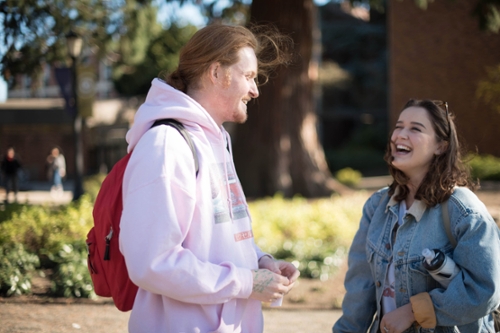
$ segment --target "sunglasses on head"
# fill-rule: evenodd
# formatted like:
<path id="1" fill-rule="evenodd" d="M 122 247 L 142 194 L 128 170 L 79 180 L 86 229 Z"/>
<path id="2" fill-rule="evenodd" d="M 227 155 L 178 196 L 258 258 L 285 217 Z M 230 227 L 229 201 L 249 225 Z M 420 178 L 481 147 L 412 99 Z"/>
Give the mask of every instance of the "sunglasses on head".
<path id="1" fill-rule="evenodd" d="M 448 130 L 447 134 L 449 138 L 450 135 L 451 133 L 451 126 L 449 117 L 449 113 L 448 104 L 446 101 L 438 100 L 433 100 L 432 102 L 441 109 L 445 111 L 447 121 L 448 125 Z"/>

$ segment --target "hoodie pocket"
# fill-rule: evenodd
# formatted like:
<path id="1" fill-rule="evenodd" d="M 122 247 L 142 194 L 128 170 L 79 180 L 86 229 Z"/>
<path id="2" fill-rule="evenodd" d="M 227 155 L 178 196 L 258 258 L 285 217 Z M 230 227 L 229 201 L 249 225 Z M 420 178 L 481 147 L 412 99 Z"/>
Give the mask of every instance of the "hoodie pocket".
<path id="1" fill-rule="evenodd" d="M 222 305 L 221 313 L 219 320 L 219 325 L 217 329 L 213 331 L 207 333 L 241 333 L 241 319 L 242 313 L 236 313 L 238 307 L 236 303 L 237 301 L 236 299 L 232 299 Z"/>
<path id="2" fill-rule="evenodd" d="M 438 288 L 442 288 L 439 283 L 435 280 L 423 266 L 423 257 L 419 257 L 409 263 L 410 279 L 409 278 L 411 294 L 414 295 L 423 292 L 428 292 L 434 289 Z"/>

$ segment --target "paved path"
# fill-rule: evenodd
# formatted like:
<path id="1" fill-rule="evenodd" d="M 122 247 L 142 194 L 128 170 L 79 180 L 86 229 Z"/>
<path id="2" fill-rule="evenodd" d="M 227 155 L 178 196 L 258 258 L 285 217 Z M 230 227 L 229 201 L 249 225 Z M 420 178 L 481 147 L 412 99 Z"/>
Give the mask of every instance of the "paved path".
<path id="1" fill-rule="evenodd" d="M 64 192 L 50 192 L 51 184 L 47 182 L 36 181 L 24 183 L 22 187 L 23 190 L 18 192 L 17 201 L 21 203 L 42 204 L 64 204 L 70 202 L 73 196 L 73 182 L 71 180 L 63 182 Z M 356 187 L 356 189 L 375 190 L 384 187 L 390 183 L 391 177 L 389 176 L 381 176 L 379 177 L 368 177 L 362 178 L 361 182 Z M 5 189 L 0 186 L 0 200 L 2 203 L 5 199 Z M 10 203 L 14 201 L 13 193 L 10 193 L 9 198 Z"/>
<path id="2" fill-rule="evenodd" d="M 36 304 L 26 304 L 6 303 L 0 305 L 0 333 L 103 333 L 126 333 L 129 314 L 118 311 L 112 304 L 46 304 L 42 305 Z M 265 326 L 264 333 L 306 333 L 331 332 L 332 326 L 342 312 L 335 310 L 294 310 L 264 309 Z"/>
<path id="3" fill-rule="evenodd" d="M 73 195 L 72 191 L 73 187 L 71 182 L 66 182 L 63 191 L 51 191 L 51 186 L 49 182 L 31 182 L 26 185 L 30 187 L 26 190 L 19 191 L 17 197 L 17 202 L 21 203 L 38 204 L 56 204 L 56 205 L 69 203 L 72 199 Z M 0 202 L 3 203 L 6 198 L 5 188 L 0 187 Z M 14 194 L 11 192 L 8 199 L 10 203 L 14 201 Z"/>

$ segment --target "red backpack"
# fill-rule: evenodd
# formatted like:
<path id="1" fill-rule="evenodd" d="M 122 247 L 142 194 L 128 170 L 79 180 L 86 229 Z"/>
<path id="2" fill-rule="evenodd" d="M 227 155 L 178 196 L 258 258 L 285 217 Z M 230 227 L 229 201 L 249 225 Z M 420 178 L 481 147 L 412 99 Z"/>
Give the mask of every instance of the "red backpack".
<path id="1" fill-rule="evenodd" d="M 116 307 L 122 311 L 128 311 L 132 309 L 138 288 L 130 279 L 123 256 L 119 249 L 119 243 L 120 223 L 123 206 L 122 199 L 122 186 L 124 173 L 131 155 L 130 152 L 118 161 L 103 181 L 95 202 L 93 212 L 94 227 L 88 233 L 86 242 L 88 250 L 88 267 L 96 294 L 105 297 L 112 297 Z M 159 125 L 168 125 L 174 127 L 185 139 L 192 150 L 197 176 L 199 167 L 195 147 L 187 131 L 181 123 L 172 119 L 162 119 L 156 121 L 152 127 Z"/>

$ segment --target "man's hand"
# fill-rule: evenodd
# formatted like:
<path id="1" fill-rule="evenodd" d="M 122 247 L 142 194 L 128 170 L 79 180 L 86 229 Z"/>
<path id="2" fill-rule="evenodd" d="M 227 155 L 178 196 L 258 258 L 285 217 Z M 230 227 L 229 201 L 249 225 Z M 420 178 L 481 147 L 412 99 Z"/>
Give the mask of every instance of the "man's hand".
<path id="1" fill-rule="evenodd" d="M 259 266 L 259 269 L 267 269 L 274 273 L 279 274 L 281 275 L 281 271 L 279 267 L 278 261 L 274 260 L 270 255 L 265 255 L 260 258 L 258 262 Z"/>
<path id="2" fill-rule="evenodd" d="M 288 278 L 290 285 L 294 283 L 300 275 L 300 271 L 292 264 L 288 262 L 280 260 L 276 260 L 267 255 L 261 257 L 259 261 L 259 269 L 267 269 L 274 273 L 279 274 Z"/>
<path id="3" fill-rule="evenodd" d="M 253 291 L 250 297 L 265 302 L 271 302 L 282 297 L 291 290 L 300 273 L 294 265 L 288 262 L 276 260 L 269 256 L 263 256 L 259 261 L 259 270 L 253 271 Z"/>
<path id="4" fill-rule="evenodd" d="M 284 261 L 279 260 L 281 261 L 277 261 L 279 269 L 280 269 L 282 275 L 288 278 L 289 282 L 289 290 L 292 289 L 293 285 L 296 281 L 300 275 L 300 271 L 291 263 Z"/>
<path id="5" fill-rule="evenodd" d="M 288 286 L 289 282 L 288 278 L 272 272 L 267 269 L 252 270 L 253 278 L 253 288 L 251 293 L 250 298 L 258 300 L 264 302 L 271 302 L 280 298 L 289 290 Z"/>

